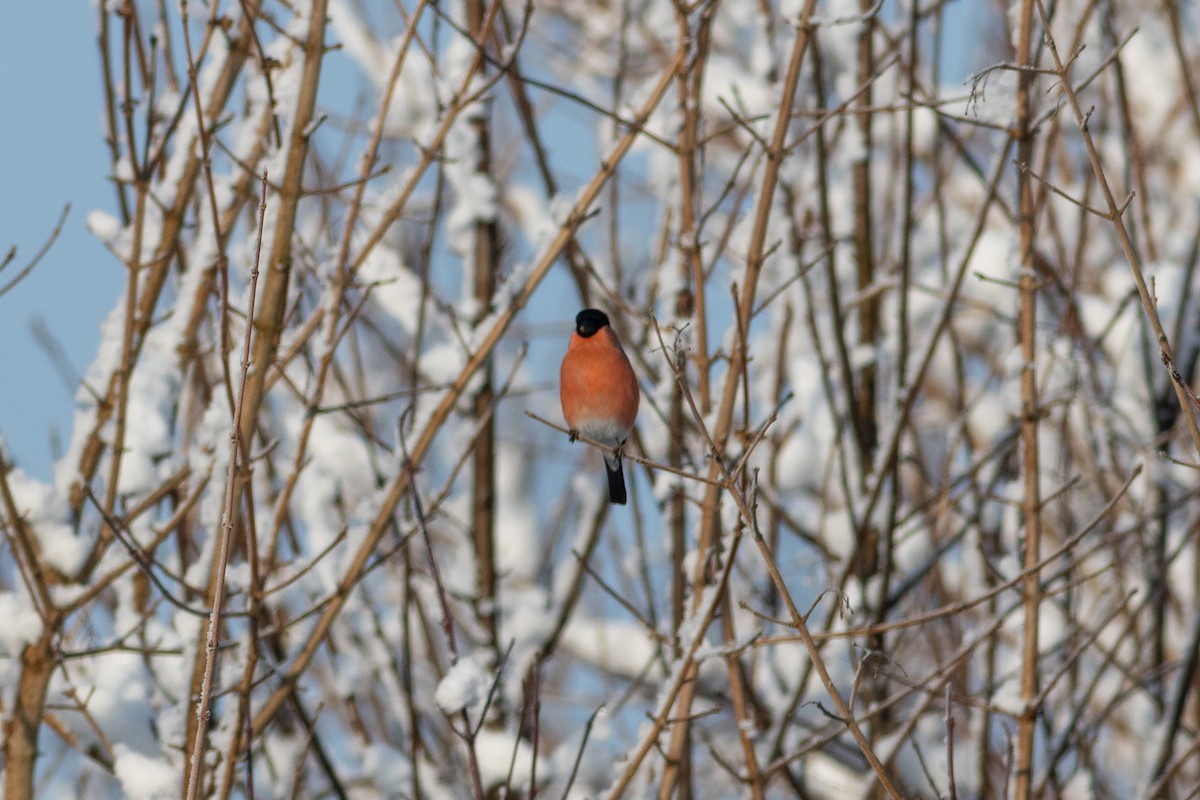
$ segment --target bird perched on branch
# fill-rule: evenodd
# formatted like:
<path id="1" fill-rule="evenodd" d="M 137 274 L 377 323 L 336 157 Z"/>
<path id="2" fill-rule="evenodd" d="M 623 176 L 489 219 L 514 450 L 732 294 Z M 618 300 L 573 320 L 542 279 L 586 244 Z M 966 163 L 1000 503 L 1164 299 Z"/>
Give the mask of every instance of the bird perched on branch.
<path id="1" fill-rule="evenodd" d="M 560 397 L 563 414 L 574 440 L 580 434 L 611 447 L 618 448 L 623 445 L 635 422 L 639 403 L 639 387 L 635 374 L 616 334 L 610 326 L 607 314 L 595 309 L 585 309 L 577 314 L 575 330 L 571 337 L 560 371 Z M 627 500 L 625 483 L 619 454 L 605 451 L 604 458 L 608 481 L 609 499 L 611 503 L 624 505 Z"/>

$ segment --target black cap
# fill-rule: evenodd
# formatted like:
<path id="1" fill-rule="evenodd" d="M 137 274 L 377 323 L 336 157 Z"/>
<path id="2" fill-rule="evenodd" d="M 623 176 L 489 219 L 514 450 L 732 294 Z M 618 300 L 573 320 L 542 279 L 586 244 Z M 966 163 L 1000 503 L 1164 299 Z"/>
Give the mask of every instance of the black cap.
<path id="1" fill-rule="evenodd" d="M 609 326 L 609 319 L 605 313 L 596 309 L 584 309 L 576 316 L 576 332 L 580 337 L 589 338 L 603 328 Z"/>

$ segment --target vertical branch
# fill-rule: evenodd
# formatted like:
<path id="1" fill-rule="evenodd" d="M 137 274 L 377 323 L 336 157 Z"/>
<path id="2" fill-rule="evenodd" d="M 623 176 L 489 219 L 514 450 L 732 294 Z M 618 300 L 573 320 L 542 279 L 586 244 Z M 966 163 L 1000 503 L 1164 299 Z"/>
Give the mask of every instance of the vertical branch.
<path id="1" fill-rule="evenodd" d="M 678 98 L 681 120 L 678 148 L 679 184 L 679 224 L 678 245 L 681 251 L 682 280 L 675 301 L 675 316 L 691 321 L 700 405 L 708 412 L 711 403 L 706 310 L 706 277 L 701 258 L 697 214 L 701 198 L 698 173 L 700 102 L 714 4 L 706 4 L 693 24 L 685 4 L 676 3 L 676 15 L 680 45 L 688 49 L 688 60 L 678 77 Z M 686 572 L 684 565 L 687 549 L 685 501 L 682 486 L 672 493 L 670 515 L 672 559 L 672 629 L 678 632 L 685 618 Z M 691 798 L 691 722 L 684 713 L 673 724 L 672 737 L 658 797 L 664 800 L 677 790 L 680 798 Z M 669 407 L 671 433 L 669 459 L 672 466 L 681 467 L 684 450 L 683 396 L 680 386 L 674 386 Z M 682 644 L 676 635 L 675 656 L 680 656 Z"/>
<path id="2" fill-rule="evenodd" d="M 117 95 L 112 71 L 110 9 L 107 4 L 99 4 L 98 9 L 98 45 L 103 79 L 102 84 L 104 92 L 105 142 L 108 147 L 110 160 L 114 174 L 121 157 L 121 152 L 117 122 Z M 124 184 L 119 181 L 113 181 L 122 222 L 126 224 L 131 220 L 128 200 Z"/>
<path id="3" fill-rule="evenodd" d="M 104 507 L 105 513 L 109 515 L 114 513 L 119 486 L 127 423 L 130 384 L 136 358 L 135 347 L 135 327 L 137 323 L 138 291 L 148 198 L 150 176 L 146 173 L 144 164 L 138 165 L 136 140 L 133 122 L 133 68 L 130 61 L 136 11 L 130 2 L 123 8 L 124 26 L 124 85 L 125 101 L 123 107 L 126 131 L 126 156 L 133 166 L 136 195 L 133 230 L 126 263 L 127 274 L 124 307 L 125 316 L 122 339 L 120 365 L 114 377 L 116 381 L 115 418 Z M 93 552 L 97 558 L 115 534 L 108 526 L 103 524 L 97 546 Z"/>
<path id="4" fill-rule="evenodd" d="M 472 401 L 472 415 L 477 427 L 472 450 L 472 515 L 471 524 L 475 555 L 478 613 L 486 631 L 496 664 L 500 663 L 502 653 L 498 638 L 497 580 L 495 553 L 495 487 L 496 451 L 494 403 L 494 360 L 489 357 L 480 369 L 479 384 Z M 475 326 L 481 325 L 491 312 L 499 268 L 498 221 L 494 217 L 475 222 L 473 252 L 471 256 L 476 308 Z M 470 115 L 469 122 L 474 137 L 473 150 L 475 172 L 494 185 L 495 177 L 492 173 L 490 101 L 484 98 L 478 111 Z M 492 16 L 487 13 L 484 0 L 469 0 L 466 4 L 468 30 L 480 49 L 485 49 Z M 486 76 L 486 66 L 482 66 L 480 74 Z"/>
<path id="5" fill-rule="evenodd" d="M 422 797 L 421 767 L 422 763 L 421 755 L 423 746 L 414 688 L 413 664 L 416 651 L 413 645 L 414 636 L 413 627 L 414 606 L 416 606 L 412 563 L 414 558 L 412 549 L 403 548 L 403 586 L 399 611 L 400 617 L 402 650 L 400 684 L 405 697 L 405 714 L 408 727 L 408 755 L 411 766 L 411 797 L 416 798 Z"/>
<path id="6" fill-rule="evenodd" d="M 1039 692 L 1038 628 L 1041 597 L 1039 573 L 1033 571 L 1040 559 L 1041 535 L 1041 505 L 1039 481 L 1038 434 L 1040 412 L 1036 379 L 1036 320 L 1037 280 L 1034 263 L 1035 209 L 1031 178 L 1022 166 L 1030 164 L 1033 156 L 1032 61 L 1032 43 L 1033 0 L 1022 0 L 1016 60 L 1019 65 L 1015 133 L 1017 139 L 1018 227 L 1020 260 L 1018 337 L 1022 356 L 1021 391 L 1021 438 L 1024 491 L 1022 506 L 1024 529 L 1024 568 L 1030 570 L 1023 583 L 1023 619 L 1021 679 L 1022 712 L 1018 719 L 1015 798 L 1025 800 L 1031 797 L 1035 737 L 1038 708 L 1033 701 Z"/>
<path id="7" fill-rule="evenodd" d="M 829 313 L 840 380 L 838 384 L 844 394 L 845 414 L 851 417 L 855 416 L 855 374 L 850 361 L 844 312 L 842 306 L 833 218 L 830 199 L 829 164 L 829 144 L 824 125 L 818 125 L 814 134 L 817 165 L 817 205 L 822 241 L 826 254 L 823 259 Z M 823 105 L 827 98 L 825 85 L 823 60 L 819 40 L 814 37 L 812 49 L 813 92 Z M 845 435 L 852 441 L 860 464 L 865 464 L 867 460 L 861 448 L 861 441 L 857 433 L 857 425 L 845 426 L 851 429 Z M 842 458 L 843 470 L 848 459 Z"/>
<path id="8" fill-rule="evenodd" d="M 284 314 L 290 281 L 292 261 L 292 238 L 300 200 L 319 80 L 325 51 L 324 40 L 327 0 L 314 0 L 309 12 L 309 26 L 303 49 L 304 62 L 286 145 L 287 151 L 279 200 L 274 222 L 273 239 L 269 253 L 259 315 L 253 319 L 254 329 L 252 362 L 255 366 L 245 387 L 244 403 L 241 407 L 239 439 L 250 448 L 263 399 L 265 383 L 284 325 Z"/>
<path id="9" fill-rule="evenodd" d="M 668 510 L 666 521 L 671 557 L 671 617 L 675 658 L 680 657 L 682 644 L 677 634 L 685 618 L 685 605 L 687 589 L 687 579 L 685 561 L 687 553 L 686 498 L 682 482 L 677 482 L 671 491 L 667 506 Z M 667 421 L 669 436 L 667 446 L 667 462 L 673 469 L 682 470 L 683 465 L 685 424 L 682 391 L 674 386 L 670 396 Z M 674 358 L 683 358 L 683 351 L 677 347 Z M 677 370 L 683 365 L 675 364 Z"/>
<path id="10" fill-rule="evenodd" d="M 897 396 L 902 395 L 906 382 L 909 335 L 909 294 L 912 259 L 912 240 L 915 226 L 914 207 L 916 159 L 914 149 L 916 106 L 910 104 L 904 115 L 904 140 L 903 223 L 901 231 L 901 252 L 899 262 L 899 285 L 897 291 L 897 344 L 895 354 L 896 384 L 899 389 Z M 920 54 L 918 41 L 920 10 L 918 0 L 910 0 L 909 26 L 908 35 L 907 94 L 909 98 L 917 97 L 917 77 Z"/>
<path id="11" fill-rule="evenodd" d="M 58 625 L 46 627 L 36 641 L 22 649 L 20 677 L 16 688 L 14 704 L 11 715 L 4 725 L 4 797 L 10 800 L 34 800 L 35 770 L 38 752 L 38 738 L 42 725 L 47 693 L 56 661 L 52 642 L 58 633 Z"/>
<path id="12" fill-rule="evenodd" d="M 728 684 L 734 712 L 734 718 L 742 753 L 750 796 L 755 800 L 764 800 L 765 794 L 764 778 L 760 768 L 754 746 L 755 739 L 753 735 L 756 724 L 751 708 L 751 686 L 739 655 L 736 633 L 734 626 L 734 605 L 728 590 L 722 597 L 721 620 L 723 640 L 728 652 L 725 659 L 726 663 Z M 739 525 L 744 525 L 745 521 L 739 521 Z M 735 537 L 740 538 L 742 534 L 738 533 Z"/>
<path id="13" fill-rule="evenodd" d="M 230 428 L 230 443 L 220 537 L 213 555 L 215 568 L 211 585 L 212 607 L 203 638 L 204 667 L 196 709 L 196 723 L 189 758 L 186 798 L 192 800 L 199 796 L 207 726 L 211 716 L 212 688 L 215 667 L 217 643 L 221 629 L 226 569 L 233 533 L 239 479 L 242 469 L 243 448 L 248 447 L 241 439 L 241 425 L 250 368 L 250 353 L 254 327 L 247 321 L 243 341 L 239 383 L 234 414 Z M 259 211 L 258 239 L 250 277 L 249 296 L 246 320 L 253 320 L 254 316 L 266 203 L 267 175 L 264 170 Z M 244 468 L 249 469 L 248 457 Z"/>
<path id="14" fill-rule="evenodd" d="M 858 0 L 863 15 L 858 44 L 857 81 L 864 88 L 857 96 L 853 118 L 860 138 L 861 157 L 855 162 L 852 171 L 854 206 L 854 240 L 858 301 L 858 347 L 873 352 L 879 337 L 879 294 L 870 290 L 875 280 L 874 223 L 872 208 L 872 104 L 874 96 L 871 77 L 874 70 L 874 46 L 875 12 L 873 0 Z M 860 458 L 857 487 L 860 491 L 867 486 L 878 444 L 878 429 L 876 417 L 878 358 L 873 354 L 857 371 L 857 389 L 852 408 L 852 416 Z M 861 583 L 877 574 L 879 568 L 880 532 L 871 515 L 864 515 L 858 522 L 851 567 Z"/>
<path id="15" fill-rule="evenodd" d="M 696 217 L 701 197 L 698 172 L 701 93 L 710 40 L 710 34 L 715 4 L 705 4 L 692 31 L 685 6 L 676 5 L 680 40 L 689 44 L 692 49 L 687 67 L 679 76 L 679 95 L 681 126 L 678 148 L 680 200 L 679 205 L 680 222 L 678 240 L 685 274 L 676 303 L 676 314 L 682 317 L 694 317 L 695 357 L 697 373 L 697 390 L 702 410 L 707 414 L 711 407 L 710 369 L 706 322 L 706 277 L 700 251 L 700 232 Z"/>
<path id="16" fill-rule="evenodd" d="M 232 347 L 229 341 L 229 303 L 228 262 L 225 250 L 225 240 L 221 232 L 221 215 L 219 211 L 212 171 L 210 138 L 205 123 L 195 57 L 192 49 L 186 0 L 181 3 L 181 25 L 185 47 L 190 93 L 195 114 L 201 161 L 207 192 L 217 255 L 215 269 L 218 281 L 220 309 L 219 334 L 219 345 L 228 405 L 231 412 L 234 406 L 232 378 L 227 358 Z"/>
<path id="17" fill-rule="evenodd" d="M 1118 122 L 1122 130 L 1121 140 L 1125 149 L 1124 176 L 1125 185 L 1135 187 L 1142 197 L 1149 197 L 1146 175 L 1147 171 L 1144 149 L 1130 104 L 1129 91 L 1125 67 L 1119 54 L 1120 42 L 1115 30 L 1116 3 L 1110 0 L 1101 4 L 1099 19 L 1105 45 L 1118 55 L 1111 60 L 1111 71 L 1113 76 Z M 1151 203 L 1140 203 L 1138 209 L 1141 213 L 1141 243 L 1149 259 L 1153 261 L 1159 258 L 1156 240 L 1150 218 Z M 1135 247 L 1139 247 L 1139 237 L 1135 219 L 1131 219 L 1129 230 L 1131 241 Z"/>
<path id="18" fill-rule="evenodd" d="M 854 244 L 857 272 L 857 289 L 862 297 L 859 302 L 858 319 L 858 345 L 869 348 L 875 344 L 879 329 L 879 302 L 877 294 L 866 292 L 875 279 L 872 203 L 871 160 L 872 117 L 874 56 L 873 38 L 875 21 L 872 0 L 859 0 L 860 9 L 863 13 L 862 26 L 859 36 L 857 80 L 862 89 L 857 98 L 854 118 L 861 141 L 861 156 L 853 165 L 854 211 Z M 864 484 L 872 462 L 877 443 L 877 426 L 875 417 L 877 364 L 872 360 L 859 369 L 854 418 L 862 459 L 862 480 Z M 862 549 L 870 544 L 860 531 L 859 559 L 871 558 Z"/>
<path id="19" fill-rule="evenodd" d="M 38 747 L 47 693 L 56 662 L 54 642 L 60 635 L 64 615 L 54 606 L 48 582 L 51 578 L 44 567 L 34 531 L 18 507 L 9 480 L 10 471 L 4 451 L 0 448 L 0 499 L 3 512 L 0 523 L 9 542 L 11 552 L 41 621 L 41 632 L 36 640 L 24 646 L 20 654 L 20 671 L 11 715 L 5 719 L 2 730 L 4 765 L 3 796 L 15 800 L 32 800 Z"/>

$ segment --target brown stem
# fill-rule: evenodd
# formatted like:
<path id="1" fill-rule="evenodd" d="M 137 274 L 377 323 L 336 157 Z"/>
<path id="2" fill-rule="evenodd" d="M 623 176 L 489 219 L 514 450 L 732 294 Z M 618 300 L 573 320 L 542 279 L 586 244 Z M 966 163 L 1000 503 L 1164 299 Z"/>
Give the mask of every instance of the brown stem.
<path id="1" fill-rule="evenodd" d="M 480 371 L 480 380 L 472 402 L 473 416 L 477 424 L 477 432 L 473 441 L 471 526 L 475 557 L 478 612 L 496 663 L 500 663 L 502 649 L 498 639 L 497 579 L 495 546 L 496 482 L 496 440 L 495 417 L 491 409 L 495 401 L 493 361 L 489 358 Z M 474 275 L 474 294 L 477 310 L 474 325 L 481 326 L 491 312 L 499 267 L 499 228 L 497 219 L 479 219 L 475 225 L 471 270 Z M 471 118 L 470 125 L 474 138 L 475 172 L 494 185 L 491 135 L 490 106 L 485 100 L 483 110 Z M 482 0 L 467 0 L 467 28 L 480 49 L 485 48 L 492 16 Z"/>
<path id="2" fill-rule="evenodd" d="M 238 435 L 244 447 L 251 448 L 263 397 L 265 381 L 282 333 L 293 258 L 292 249 L 294 232 L 308 153 L 310 130 L 316 106 L 316 97 L 325 51 L 324 38 L 328 0 L 314 0 L 310 12 L 309 25 L 304 45 L 304 60 L 293 118 L 289 127 L 287 153 L 274 222 L 274 237 L 267 260 L 265 281 L 261 291 L 261 309 L 254 319 L 253 353 L 251 359 L 255 366 L 245 386 L 244 404 L 241 409 Z"/>
<path id="3" fill-rule="evenodd" d="M 1031 180 L 1026 171 L 1018 169 L 1018 224 L 1021 270 L 1018 333 L 1023 363 L 1020 382 L 1021 400 L 1021 434 L 1024 488 L 1022 503 L 1024 530 L 1024 566 L 1028 571 L 1040 561 L 1042 531 L 1039 477 L 1038 433 L 1040 413 L 1036 376 L 1037 337 L 1036 312 L 1038 278 L 1034 266 L 1035 207 Z M 1024 618 L 1022 635 L 1021 696 L 1024 706 L 1018 722 L 1015 798 L 1029 800 L 1032 791 L 1035 734 L 1039 708 L 1034 702 L 1039 687 L 1038 630 L 1041 596 L 1039 575 L 1030 571 L 1023 585 Z M 1031 126 L 1033 71 L 1023 70 L 1018 74 L 1016 135 L 1018 164 L 1032 163 L 1034 131 Z M 1032 51 L 1033 0 L 1022 0 L 1016 60 L 1019 65 L 1033 66 Z"/>
<path id="4" fill-rule="evenodd" d="M 188 756 L 187 800 L 194 800 L 199 796 L 207 728 L 211 713 L 212 689 L 224 602 L 226 569 L 232 544 L 239 479 L 249 471 L 248 445 L 240 439 L 242 415 L 246 400 L 246 389 L 249 379 L 253 326 L 246 324 L 241 359 L 240 378 L 231 430 L 222 521 L 218 544 L 214 553 L 210 581 L 211 615 L 203 629 L 202 646 L 197 646 L 197 655 L 204 653 L 203 668 L 199 675 L 199 692 L 192 744 Z M 259 238 L 250 278 L 249 301 L 246 318 L 253 319 L 256 300 L 262 239 L 266 209 L 267 176 L 264 170 L 259 211 Z M 193 686 L 198 676 L 193 672 Z"/>
<path id="5" fill-rule="evenodd" d="M 52 642 L 58 625 L 46 628 L 38 640 L 26 646 L 21 653 L 21 667 L 12 714 L 4 725 L 4 752 L 5 758 L 4 797 L 14 800 L 33 800 L 35 771 L 38 752 L 38 741 L 49 683 L 56 663 Z"/>

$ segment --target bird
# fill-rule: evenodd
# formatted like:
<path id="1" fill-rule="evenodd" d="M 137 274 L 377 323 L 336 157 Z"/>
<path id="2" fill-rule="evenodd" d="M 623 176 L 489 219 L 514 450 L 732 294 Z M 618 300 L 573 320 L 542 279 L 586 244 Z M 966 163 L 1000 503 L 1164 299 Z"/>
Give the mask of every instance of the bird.
<path id="1" fill-rule="evenodd" d="M 562 363 L 560 373 L 560 398 L 563 415 L 573 441 L 581 434 L 593 440 L 614 448 L 622 447 L 635 423 L 639 404 L 639 387 L 636 375 L 606 314 L 594 308 L 586 308 L 577 314 L 575 327 Z M 603 455 L 608 481 L 609 503 L 625 505 L 628 499 L 619 452 L 604 451 Z"/>

